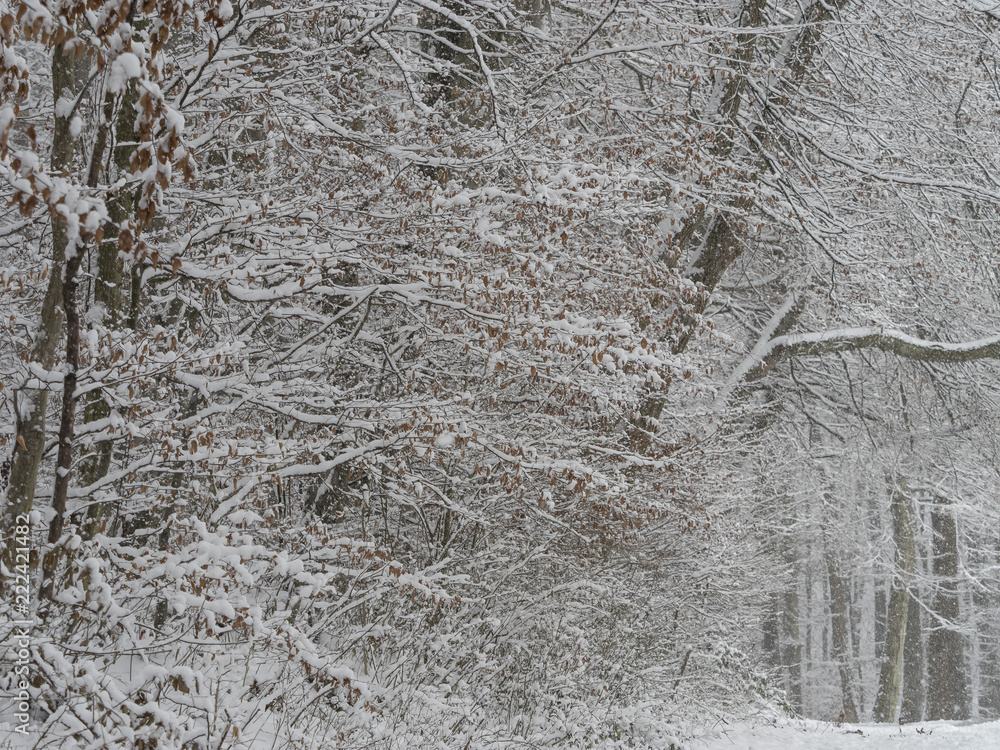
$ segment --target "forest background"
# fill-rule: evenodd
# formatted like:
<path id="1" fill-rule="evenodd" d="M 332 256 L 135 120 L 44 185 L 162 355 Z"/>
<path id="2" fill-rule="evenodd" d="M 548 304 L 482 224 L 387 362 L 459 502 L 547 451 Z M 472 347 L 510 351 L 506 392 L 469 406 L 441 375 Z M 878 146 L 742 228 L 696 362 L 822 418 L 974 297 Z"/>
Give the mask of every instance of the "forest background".
<path id="1" fill-rule="evenodd" d="M 768 708 L 834 721 L 1000 718 L 1000 506 L 996 503 L 1000 283 L 994 239 L 1000 193 L 1000 10 L 989 1 L 699 0 L 143 0 L 0 0 L 0 191 L 0 489 L 5 513 L 1 621 L 7 720 L 37 747 L 233 748 L 250 747 L 671 747 L 704 723 Z"/>

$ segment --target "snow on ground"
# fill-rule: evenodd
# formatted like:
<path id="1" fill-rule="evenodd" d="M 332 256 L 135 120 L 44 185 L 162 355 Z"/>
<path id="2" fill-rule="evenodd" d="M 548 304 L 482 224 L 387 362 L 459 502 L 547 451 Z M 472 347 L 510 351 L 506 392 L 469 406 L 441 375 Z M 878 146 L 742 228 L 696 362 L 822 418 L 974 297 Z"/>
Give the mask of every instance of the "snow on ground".
<path id="1" fill-rule="evenodd" d="M 713 733 L 690 745 L 693 750 L 1000 750 L 1000 721 L 974 724 L 967 722 L 927 722 L 910 724 L 902 726 L 866 724 L 836 726 L 829 723 L 810 721 L 785 722 L 732 725 L 716 729 Z"/>

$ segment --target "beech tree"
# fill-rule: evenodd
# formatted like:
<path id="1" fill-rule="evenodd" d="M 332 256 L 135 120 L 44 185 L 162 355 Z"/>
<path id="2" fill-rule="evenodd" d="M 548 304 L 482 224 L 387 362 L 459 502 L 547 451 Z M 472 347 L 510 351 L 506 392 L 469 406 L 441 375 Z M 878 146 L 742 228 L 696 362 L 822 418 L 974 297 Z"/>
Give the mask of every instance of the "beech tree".
<path id="1" fill-rule="evenodd" d="M 761 688 L 738 650 L 756 594 L 738 581 L 752 572 L 743 512 L 708 478 L 727 471 L 726 435 L 710 433 L 701 371 L 666 347 L 688 290 L 679 273 L 657 263 L 659 207 L 646 196 L 653 144 L 615 122 L 610 96 L 640 94 L 643 80 L 620 87 L 617 58 L 586 60 L 586 36 L 619 40 L 646 20 L 637 14 L 568 13 L 546 33 L 540 7 L 424 3 L 308 6 L 188 6 L 161 23 L 165 8 L 122 9 L 97 43 L 86 23 L 63 32 L 86 46 L 70 124 L 77 180 L 93 205 L 92 232 L 73 246 L 82 269 L 89 252 L 92 283 L 81 318 L 68 319 L 59 468 L 31 481 L 54 486 L 37 652 L 36 715 L 54 738 L 82 734 L 88 742 L 237 745 L 263 737 L 307 736 L 320 745 L 346 736 L 379 738 L 391 730 L 413 745 L 429 741 L 428 733 L 459 744 L 510 736 L 537 742 L 599 743 L 673 733 L 670 715 L 646 719 L 639 701 L 657 692 L 683 703 L 709 698 L 721 674 L 743 674 L 748 691 Z M 651 385 L 670 382 L 678 426 L 636 440 L 635 418 Z M 126 678 L 115 667 L 138 650 L 166 655 Z M 599 85 L 563 95 L 570 68 Z M 36 133 L 35 152 L 55 148 L 62 130 Z M 745 599 L 740 616 L 720 624 L 711 615 Z M 34 35 L 34 21 L 13 15 L 12 34 Z M 35 505 L 10 492 L 7 509 L 16 516 Z M 76 279 L 53 254 L 48 278 Z M 79 660 L 99 663 L 107 676 L 95 684 Z M 189 182 L 168 184 L 177 164 L 190 166 Z M 30 388 L 34 354 L 13 388 Z M 63 113 L 36 85 L 37 106 Z M 629 55 L 663 49 L 655 35 Z M 143 130 L 147 99 L 162 113 Z M 80 434 L 71 406 L 86 398 Z M 233 664 L 246 658 L 255 666 L 234 679 Z M 191 697 L 212 707 L 203 715 L 189 713 Z M 96 718 L 83 730 L 76 721 L 81 711 Z"/>

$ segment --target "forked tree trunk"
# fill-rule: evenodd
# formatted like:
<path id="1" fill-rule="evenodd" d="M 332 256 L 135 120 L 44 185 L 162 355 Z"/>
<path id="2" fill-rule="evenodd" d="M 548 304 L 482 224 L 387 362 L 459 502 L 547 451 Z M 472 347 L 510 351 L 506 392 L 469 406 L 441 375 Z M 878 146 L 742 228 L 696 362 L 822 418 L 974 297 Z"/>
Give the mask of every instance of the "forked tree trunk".
<path id="1" fill-rule="evenodd" d="M 895 565 L 886 626 L 886 639 L 873 717 L 879 722 L 891 722 L 895 720 L 903 676 L 904 652 L 910 596 L 909 590 L 913 581 L 916 558 L 914 526 L 914 514 L 911 499 L 902 478 L 897 478 L 892 487 L 891 512 L 894 541 L 896 546 Z"/>
<path id="2" fill-rule="evenodd" d="M 682 353 L 690 343 L 696 321 L 707 307 L 711 293 L 742 253 L 745 245 L 739 218 L 752 210 L 757 202 L 752 190 L 745 190 L 713 215 L 704 203 L 695 208 L 683 221 L 659 259 L 671 265 L 677 257 L 689 257 L 688 278 L 700 286 L 702 293 L 682 314 L 683 329 L 673 347 L 675 354 Z M 729 74 L 718 96 L 719 105 L 714 117 L 719 129 L 711 149 L 711 156 L 721 162 L 728 160 L 735 147 L 740 115 L 749 85 L 759 41 L 767 36 L 761 33 L 767 22 L 766 3 L 761 0 L 744 0 L 740 9 L 734 49 L 729 54 Z M 837 15 L 851 0 L 818 0 L 804 10 L 801 25 L 788 39 L 785 56 L 775 62 L 775 68 L 784 72 L 785 90 L 774 94 L 771 104 L 781 107 L 788 103 L 792 92 L 803 84 L 813 68 L 815 56 L 822 40 L 823 27 Z M 663 394 L 652 394 L 640 407 L 640 416 L 658 421 L 666 402 Z M 759 149 L 755 155 L 753 169 L 759 174 L 769 169 L 770 159 Z M 759 142 L 764 134 L 761 126 L 752 141 Z"/>

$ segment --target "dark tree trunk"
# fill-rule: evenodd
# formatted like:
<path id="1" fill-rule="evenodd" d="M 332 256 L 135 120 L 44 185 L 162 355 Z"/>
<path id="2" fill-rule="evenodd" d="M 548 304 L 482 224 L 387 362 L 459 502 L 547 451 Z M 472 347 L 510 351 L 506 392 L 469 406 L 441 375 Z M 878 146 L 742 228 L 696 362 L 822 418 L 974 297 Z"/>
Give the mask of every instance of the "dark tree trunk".
<path id="1" fill-rule="evenodd" d="M 106 199 L 109 220 L 104 227 L 104 240 L 97 246 L 97 274 L 94 291 L 94 305 L 98 307 L 105 326 L 110 329 L 119 328 L 121 321 L 122 306 L 123 264 L 118 252 L 132 250 L 133 240 L 128 225 L 133 213 L 134 196 L 126 187 Z M 134 139 L 137 92 L 134 82 L 127 87 L 115 121 L 114 96 L 109 94 L 104 111 L 104 122 L 91 164 L 90 187 L 96 187 L 106 139 L 113 133 L 115 145 L 112 149 L 112 161 L 119 177 L 130 172 L 130 160 L 135 150 L 134 146 L 122 146 Z M 89 456 L 80 462 L 79 475 L 82 486 L 91 485 L 106 475 L 111 465 L 114 441 L 105 438 L 94 445 Z M 111 416 L 111 407 L 102 389 L 96 389 L 88 395 L 84 409 L 84 422 L 89 425 Z M 82 534 L 85 539 L 91 539 L 102 527 L 105 506 L 99 502 L 89 506 Z"/>
<path id="2" fill-rule="evenodd" d="M 48 390 L 42 389 L 20 394 L 19 408 L 24 416 L 18 427 L 8 488 L 3 532 L 5 539 L 15 525 L 14 520 L 18 515 L 30 513 L 33 509 L 39 468 L 45 447 Z M 31 351 L 31 361 L 47 371 L 53 369 L 63 321 L 63 286 L 68 239 L 65 219 L 56 212 L 50 211 L 52 235 L 52 262 L 47 290 L 42 304 L 40 324 Z M 52 173 L 59 175 L 66 174 L 72 166 L 74 148 L 69 115 L 57 112 L 54 123 L 51 163 Z M 52 51 L 52 76 L 55 103 L 64 92 L 71 95 L 75 88 L 75 56 L 60 43 Z M 3 564 L 13 570 L 13 545 L 8 542 L 3 554 Z"/>
<path id="3" fill-rule="evenodd" d="M 52 599 L 54 591 L 54 580 L 60 556 L 59 542 L 63 531 L 72 465 L 76 402 L 77 371 L 79 366 L 79 353 L 80 331 L 77 304 L 78 273 L 83 253 L 82 247 L 77 247 L 66 263 L 66 276 L 63 286 L 63 304 L 66 322 L 66 358 L 56 471 L 52 500 L 53 515 L 48 532 L 48 541 L 51 546 L 43 561 L 43 579 L 40 595 L 42 599 Z"/>

